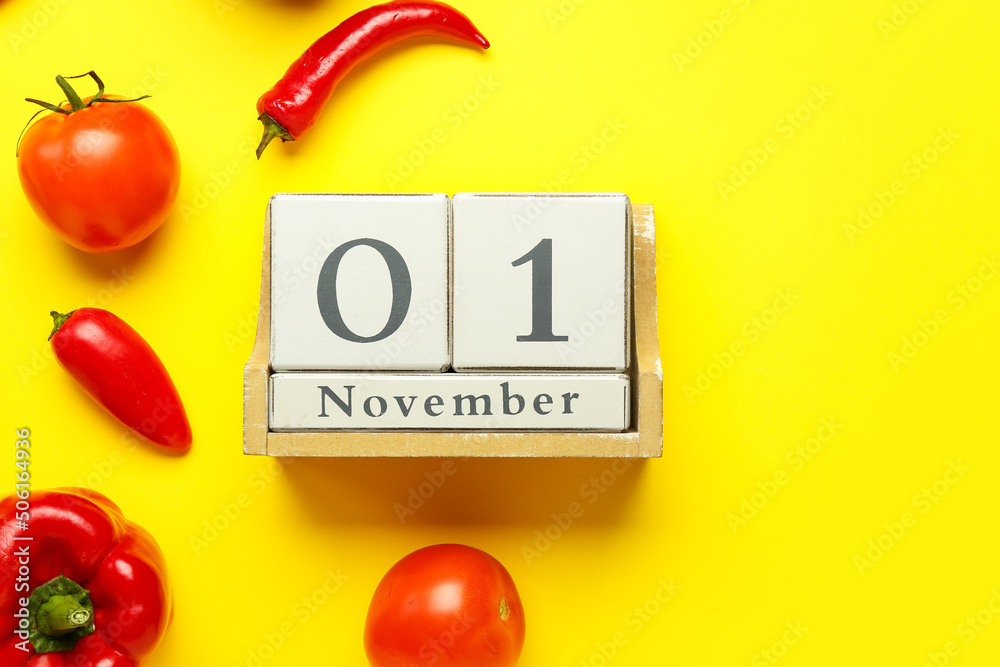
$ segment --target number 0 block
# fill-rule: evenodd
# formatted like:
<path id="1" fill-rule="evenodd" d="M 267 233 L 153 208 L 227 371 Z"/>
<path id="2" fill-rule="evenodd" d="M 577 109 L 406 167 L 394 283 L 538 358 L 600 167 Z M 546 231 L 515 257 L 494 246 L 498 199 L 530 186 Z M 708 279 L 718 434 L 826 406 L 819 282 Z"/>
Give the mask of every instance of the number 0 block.
<path id="1" fill-rule="evenodd" d="M 629 201 L 625 194 L 537 195 L 456 194 L 453 198 L 453 366 L 460 371 L 488 369 L 530 369 L 622 371 L 628 367 L 629 307 Z"/>
<path id="2" fill-rule="evenodd" d="M 273 196 L 270 205 L 271 243 L 271 367 L 276 370 L 442 370 L 450 364 L 448 329 L 448 283 L 449 203 L 447 195 L 367 195 L 289 194 Z"/>

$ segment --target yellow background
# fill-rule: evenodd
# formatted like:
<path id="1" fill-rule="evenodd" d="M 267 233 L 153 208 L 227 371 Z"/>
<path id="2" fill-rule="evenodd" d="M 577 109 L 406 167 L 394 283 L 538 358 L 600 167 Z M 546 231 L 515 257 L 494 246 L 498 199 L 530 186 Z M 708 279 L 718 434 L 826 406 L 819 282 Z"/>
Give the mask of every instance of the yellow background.
<path id="1" fill-rule="evenodd" d="M 997 552 L 1000 280 L 985 280 L 1000 248 L 994 152 L 1000 146 L 997 8 L 991 3 L 955 0 L 609 2 L 598 0 L 460 3 L 494 45 L 486 54 L 431 39 L 395 47 L 344 82 L 312 132 L 296 144 L 272 145 L 258 164 L 249 153 L 260 135 L 253 104 L 310 42 L 365 3 L 333 0 L 6 0 L 0 4 L 3 98 L 0 114 L 8 156 L 0 168 L 3 374 L 4 483 L 12 489 L 14 428 L 31 427 L 33 487 L 86 484 L 109 495 L 156 535 L 168 558 L 176 600 L 176 622 L 148 665 L 233 665 L 365 664 L 361 634 L 369 598 L 384 571 L 403 554 L 427 544 L 454 541 L 482 547 L 507 564 L 528 610 L 524 665 L 871 665 L 996 664 L 1000 654 Z M 546 190 L 564 171 L 569 191 L 622 191 L 657 208 L 660 331 L 664 373 L 664 457 L 633 466 L 590 503 L 590 479 L 611 478 L 611 460 L 457 460 L 455 474 L 403 524 L 394 510 L 441 460 L 275 461 L 241 454 L 241 376 L 256 318 L 263 212 L 269 194 L 282 191 L 432 192 Z M 33 109 L 23 97 L 60 98 L 52 76 L 96 69 L 113 93 L 153 95 L 146 103 L 171 127 L 183 159 L 179 207 L 158 233 L 135 249 L 94 257 L 68 247 L 36 221 L 17 185 L 13 143 Z M 48 311 L 93 303 L 110 308 L 143 333 L 164 360 L 183 396 L 196 438 L 192 452 L 178 459 L 126 443 L 120 426 L 91 403 L 47 355 Z M 553 519 L 579 501 L 586 512 L 564 531 Z M 113 271 L 125 274 L 128 286 L 112 294 Z M 454 104 L 477 108 L 455 123 Z M 333 594 L 331 574 L 349 577 Z"/>

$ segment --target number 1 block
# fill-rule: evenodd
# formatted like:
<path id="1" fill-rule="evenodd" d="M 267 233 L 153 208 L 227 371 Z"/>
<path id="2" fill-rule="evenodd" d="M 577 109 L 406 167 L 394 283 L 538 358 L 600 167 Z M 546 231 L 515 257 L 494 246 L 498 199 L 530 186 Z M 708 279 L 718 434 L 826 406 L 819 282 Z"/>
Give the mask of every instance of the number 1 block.
<path id="1" fill-rule="evenodd" d="M 458 194 L 453 197 L 453 367 L 460 371 L 499 369 L 533 369 L 622 371 L 629 366 L 629 201 L 625 194 L 529 195 Z"/>
<path id="2" fill-rule="evenodd" d="M 440 371 L 450 364 L 448 329 L 448 264 L 449 202 L 446 195 L 377 195 L 286 194 L 273 196 L 270 205 L 271 243 L 271 367 L 275 370 L 417 370 Z"/>

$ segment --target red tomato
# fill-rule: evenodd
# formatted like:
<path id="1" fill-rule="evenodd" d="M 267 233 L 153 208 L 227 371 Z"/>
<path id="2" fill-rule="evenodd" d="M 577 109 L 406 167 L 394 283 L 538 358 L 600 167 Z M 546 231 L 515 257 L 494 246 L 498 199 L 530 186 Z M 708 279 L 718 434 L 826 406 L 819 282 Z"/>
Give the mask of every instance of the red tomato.
<path id="1" fill-rule="evenodd" d="M 441 667 L 511 667 L 516 664 L 523 646 L 525 629 L 524 611 L 512 578 L 500 562 L 485 552 L 468 546 L 445 544 L 423 548 L 408 555 L 393 566 L 380 582 L 372 599 L 365 625 L 365 650 L 372 667 L 407 667 L 432 664 Z"/>
<path id="2" fill-rule="evenodd" d="M 18 156 L 18 171 L 23 190 L 36 214 L 64 241 L 82 250 L 98 253 L 126 248 L 143 240 L 160 226 L 169 214 L 178 193 L 180 168 L 178 152 L 172 136 L 159 118 L 139 102 L 95 102 L 69 114 L 50 112 L 28 128 L 21 139 Z M 62 108 L 72 110 L 68 102 Z"/>

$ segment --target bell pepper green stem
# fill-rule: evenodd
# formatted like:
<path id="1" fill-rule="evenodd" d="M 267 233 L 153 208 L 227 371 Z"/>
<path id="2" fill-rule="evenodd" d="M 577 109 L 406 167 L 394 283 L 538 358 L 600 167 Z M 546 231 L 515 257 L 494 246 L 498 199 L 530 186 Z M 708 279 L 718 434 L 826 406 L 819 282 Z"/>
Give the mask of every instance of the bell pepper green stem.
<path id="1" fill-rule="evenodd" d="M 38 654 L 73 650 L 79 640 L 95 632 L 94 608 L 88 591 L 65 575 L 60 575 L 37 587 L 32 592 L 28 603 L 29 621 L 29 641 Z"/>
<path id="2" fill-rule="evenodd" d="M 39 631 L 51 637 L 61 637 L 89 624 L 93 618 L 93 610 L 91 606 L 81 604 L 75 597 L 68 595 L 58 595 L 52 597 L 45 603 L 41 605 L 36 613 L 36 625 Z"/>

